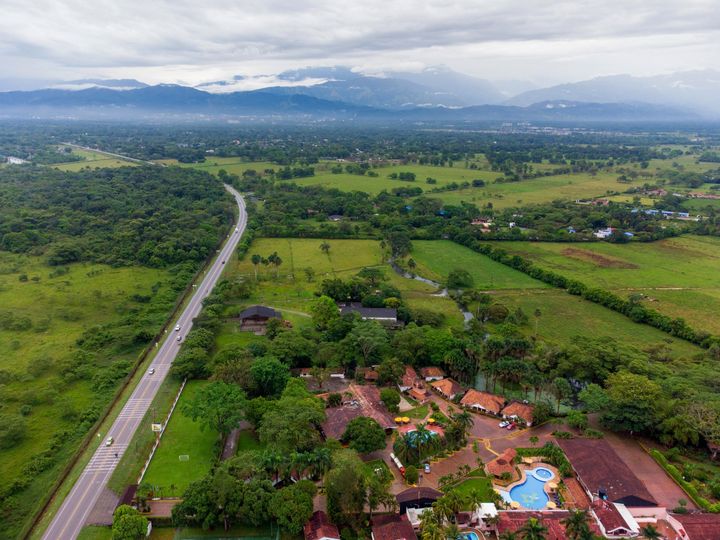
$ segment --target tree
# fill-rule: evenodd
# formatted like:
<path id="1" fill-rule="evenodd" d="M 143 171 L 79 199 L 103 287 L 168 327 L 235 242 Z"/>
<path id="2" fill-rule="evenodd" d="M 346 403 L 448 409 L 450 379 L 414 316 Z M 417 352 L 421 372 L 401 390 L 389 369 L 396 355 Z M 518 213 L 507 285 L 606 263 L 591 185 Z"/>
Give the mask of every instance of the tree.
<path id="1" fill-rule="evenodd" d="M 528 520 L 519 531 L 522 535 L 523 540 L 545 540 L 548 529 L 536 518 L 529 518 Z"/>
<path id="2" fill-rule="evenodd" d="M 623 371 L 609 375 L 607 382 L 607 393 L 609 400 L 609 405 L 601 419 L 606 426 L 614 430 L 636 432 L 650 431 L 654 428 L 662 402 L 662 390 L 658 384 L 644 376 Z"/>
<path id="3" fill-rule="evenodd" d="M 308 392 L 303 381 L 298 378 L 293 378 L 288 383 L 280 399 L 271 405 L 262 417 L 258 433 L 261 441 L 283 452 L 302 451 L 311 451 L 321 442 L 318 427 L 325 419 L 325 409 L 322 401 Z"/>
<path id="4" fill-rule="evenodd" d="M 182 406 L 182 412 L 193 420 L 201 422 L 201 430 L 207 426 L 226 436 L 236 426 L 243 417 L 243 412 L 246 402 L 246 395 L 238 386 L 218 381 L 214 381 L 199 389 L 193 398 Z"/>
<path id="5" fill-rule="evenodd" d="M 253 254 L 251 257 L 251 261 L 254 267 L 255 278 L 256 282 L 258 278 L 258 268 L 260 264 L 261 264 L 263 259 L 261 255 L 257 254 Z"/>
<path id="6" fill-rule="evenodd" d="M 560 410 L 561 402 L 565 399 L 569 398 L 572 394 L 572 387 L 567 379 L 560 377 L 556 377 L 553 381 L 551 388 L 551 390 L 556 399 L 557 409 L 558 414 Z"/>
<path id="7" fill-rule="evenodd" d="M 539 438 L 536 436 L 534 435 L 529 438 L 529 441 L 532 447 L 535 447 L 539 441 Z"/>
<path id="8" fill-rule="evenodd" d="M 385 447 L 385 432 L 381 426 L 372 418 L 362 416 L 353 419 L 349 422 L 341 439 L 344 443 L 349 443 L 349 447 L 361 454 L 367 454 Z"/>
<path id="9" fill-rule="evenodd" d="M 290 377 L 289 367 L 274 357 L 262 357 L 255 360 L 250 369 L 252 379 L 254 394 L 260 396 L 266 396 L 271 397 L 278 396 L 284 389 Z"/>
<path id="10" fill-rule="evenodd" d="M 148 529 L 148 520 L 144 517 L 135 509 L 127 505 L 121 505 L 113 512 L 112 536 L 112 540 L 138 540 L 145 537 Z"/>
<path id="11" fill-rule="evenodd" d="M 416 467 L 412 465 L 408 465 L 405 469 L 405 480 L 408 484 L 413 485 L 417 484 L 419 477 L 419 473 Z"/>
<path id="12" fill-rule="evenodd" d="M 379 384 L 396 384 L 404 374 L 405 367 L 397 358 L 391 357 L 382 361 L 377 368 Z"/>
<path id="13" fill-rule="evenodd" d="M 324 331 L 327 330 L 331 323 L 340 317 L 338 308 L 334 300 L 326 295 L 322 295 L 313 301 L 310 307 L 310 311 L 312 315 L 312 319 L 316 329 L 320 331 Z"/>
<path id="14" fill-rule="evenodd" d="M 588 419 L 586 414 L 580 411 L 574 410 L 569 410 L 567 416 L 567 424 L 571 427 L 583 431 L 588 428 Z"/>
<path id="15" fill-rule="evenodd" d="M 304 524 L 309 520 L 313 512 L 313 495 L 299 483 L 279 490 L 273 494 L 270 507 L 273 515 L 281 528 L 293 535 L 298 535 L 302 533 Z M 314 485 L 310 483 L 314 491 Z"/>
<path id="16" fill-rule="evenodd" d="M 320 249 L 324 254 L 329 256 L 329 251 L 330 253 L 331 246 L 328 242 L 324 241 L 320 244 Z"/>
<path id="17" fill-rule="evenodd" d="M 535 324 L 535 337 L 537 337 L 538 333 L 538 327 L 540 318 L 542 314 L 540 309 L 536 308 L 534 312 Z"/>
<path id="18" fill-rule="evenodd" d="M 447 287 L 450 289 L 455 289 L 472 288 L 474 284 L 474 280 L 471 274 L 467 270 L 457 268 L 450 271 L 447 280 Z"/>
<path id="19" fill-rule="evenodd" d="M 316 273 L 313 267 L 307 267 L 303 269 L 305 276 L 307 282 L 314 282 Z"/>
<path id="20" fill-rule="evenodd" d="M 657 529 L 653 524 L 647 524 L 641 531 L 644 538 L 648 540 L 659 540 L 663 538 L 663 536 Z"/>
<path id="21" fill-rule="evenodd" d="M 588 524 L 589 516 L 588 512 L 585 510 L 570 510 L 570 515 L 562 521 L 562 522 L 565 527 L 568 538 L 568 540 L 585 540 L 591 532 Z"/>
<path id="22" fill-rule="evenodd" d="M 398 406 L 400 402 L 400 395 L 395 389 L 389 388 L 383 388 L 380 392 L 380 397 L 382 401 L 389 411 L 394 412 L 398 412 Z"/>
<path id="23" fill-rule="evenodd" d="M 358 321 L 343 341 L 346 347 L 354 354 L 359 353 L 362 359 L 362 365 L 369 365 L 372 359 L 378 356 L 381 351 L 386 347 L 388 340 L 387 332 L 375 321 Z"/>
<path id="24" fill-rule="evenodd" d="M 2 414 L 4 415 L 0 415 L 0 449 L 6 449 L 14 447 L 22 441 L 26 434 L 26 421 L 22 416 L 18 415 Z"/>
<path id="25" fill-rule="evenodd" d="M 184 346 L 173 363 L 171 370 L 174 375 L 181 379 L 198 379 L 205 378 L 209 375 L 208 364 L 208 354 L 206 349 L 198 347 L 189 348 Z"/>
<path id="26" fill-rule="evenodd" d="M 314 356 L 317 349 L 316 343 L 295 331 L 282 331 L 270 344 L 268 353 L 277 358 L 291 367 L 303 366 L 309 364 Z"/>
<path id="27" fill-rule="evenodd" d="M 590 383 L 578 393 L 578 399 L 584 404 L 586 409 L 590 412 L 600 412 L 606 409 L 609 404 L 609 399 L 604 389 L 600 386 L 594 383 Z"/>
<path id="28" fill-rule="evenodd" d="M 349 451 L 341 451 L 336 453 L 333 466 L 326 476 L 324 482 L 327 501 L 327 510 L 331 521 L 337 524 L 359 525 L 363 520 L 363 512 L 366 500 L 367 477 L 364 465 L 355 452 Z"/>

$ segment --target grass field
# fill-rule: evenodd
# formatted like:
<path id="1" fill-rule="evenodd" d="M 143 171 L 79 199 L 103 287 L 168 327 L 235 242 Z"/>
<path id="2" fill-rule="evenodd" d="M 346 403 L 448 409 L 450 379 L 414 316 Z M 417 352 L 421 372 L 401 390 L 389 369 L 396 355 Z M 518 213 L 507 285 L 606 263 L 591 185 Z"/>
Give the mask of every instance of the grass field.
<path id="1" fill-rule="evenodd" d="M 720 307 L 720 238 L 687 235 L 651 243 L 613 244 L 604 242 L 588 243 L 541 243 L 513 242 L 503 243 L 503 247 L 509 251 L 529 258 L 540 266 L 588 284 L 611 290 L 622 296 L 640 292 L 648 296 L 646 304 L 650 307 L 673 317 L 683 317 L 694 326 L 716 333 L 720 333 L 720 321 L 716 315 Z"/>
<path id="2" fill-rule="evenodd" d="M 474 287 L 478 289 L 513 289 L 542 288 L 547 287 L 544 283 L 537 281 L 518 271 L 485 257 L 480 257 L 470 249 L 450 241 L 413 241 L 413 248 L 411 256 L 416 262 L 417 266 L 415 272 L 424 277 L 440 282 L 445 282 L 449 273 L 455 269 L 463 269 L 468 271 L 474 279 Z"/>
<path id="3" fill-rule="evenodd" d="M 99 152 L 77 148 L 73 148 L 72 154 L 84 158 L 83 160 L 64 163 L 60 163 L 52 165 L 55 168 L 66 171 L 78 171 L 87 167 L 92 168 L 110 168 L 126 166 L 137 166 L 136 162 L 121 159 Z"/>
<path id="4" fill-rule="evenodd" d="M 160 444 L 142 481 L 153 486 L 164 496 L 178 496 L 194 481 L 201 479 L 209 470 L 216 456 L 218 433 L 186 417 L 182 412 L 182 406 L 193 398 L 199 389 L 209 383 L 206 381 L 189 381 L 186 386 L 179 400 L 175 411 L 168 424 Z"/>
<path id="5" fill-rule="evenodd" d="M 383 254 L 378 242 L 374 240 L 327 240 L 331 247 L 328 256 L 319 249 L 322 239 L 297 239 L 277 238 L 256 240 L 243 260 L 233 262 L 228 269 L 229 275 L 255 281 L 255 274 L 250 255 L 257 253 L 266 257 L 276 251 L 283 261 L 279 269 L 279 276 L 275 278 L 275 270 L 261 265 L 258 271 L 259 282 L 252 296 L 245 304 L 261 303 L 278 309 L 295 325 L 309 324 L 308 316 L 311 304 L 322 281 L 329 278 L 349 278 L 355 275 L 364 267 L 381 267 L 388 281 L 399 289 L 410 308 L 423 308 L 445 314 L 448 327 L 462 325 L 462 317 L 455 303 L 449 299 L 432 296 L 437 291 L 434 287 L 418 281 L 404 278 L 396 274 L 389 265 L 383 263 Z M 235 325 L 229 325 L 218 338 L 218 345 L 226 345 L 230 343 L 246 343 L 257 338 L 238 331 Z M 304 268 L 313 268 L 315 272 L 314 281 L 307 281 Z"/>
<path id="6" fill-rule="evenodd" d="M 70 357 L 76 341 L 86 329 L 95 325 L 119 321 L 139 305 L 129 299 L 132 294 L 149 295 L 153 285 L 164 280 L 168 276 L 162 271 L 144 268 L 112 268 L 102 265 L 78 264 L 69 266 L 67 274 L 51 277 L 52 268 L 45 266 L 43 259 L 0 252 L 0 312 L 11 313 L 16 317 L 27 317 L 33 324 L 27 331 L 0 330 L 0 368 L 16 377 L 2 387 L 4 412 L 15 414 L 25 405 L 30 405 L 30 413 L 26 416 L 27 436 L 18 446 L 0 451 L 0 487 L 7 485 L 33 455 L 45 449 L 52 435 L 61 430 L 74 428 L 78 420 L 66 418 L 68 409 L 82 411 L 90 406 L 95 396 L 88 379 L 64 383 L 57 373 L 57 365 Z M 143 346 L 138 345 L 117 355 L 98 359 L 105 365 L 120 358 L 134 359 Z M 28 281 L 19 281 L 22 274 L 28 275 Z"/>
<path id="7" fill-rule="evenodd" d="M 467 497 L 470 493 L 474 491 L 478 492 L 483 500 L 491 500 L 493 490 L 492 483 L 489 478 L 483 476 L 479 477 L 475 476 L 464 481 L 451 489 L 462 496 Z"/>

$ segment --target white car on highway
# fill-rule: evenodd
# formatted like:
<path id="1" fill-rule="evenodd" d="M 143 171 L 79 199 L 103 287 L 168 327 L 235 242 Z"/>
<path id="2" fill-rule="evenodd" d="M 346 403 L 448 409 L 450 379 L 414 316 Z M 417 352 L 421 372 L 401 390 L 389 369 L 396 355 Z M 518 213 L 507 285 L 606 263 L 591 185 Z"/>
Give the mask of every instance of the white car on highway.
<path id="1" fill-rule="evenodd" d="M 114 442 L 114 438 L 111 436 L 106 439 L 105 446 L 111 446 Z"/>

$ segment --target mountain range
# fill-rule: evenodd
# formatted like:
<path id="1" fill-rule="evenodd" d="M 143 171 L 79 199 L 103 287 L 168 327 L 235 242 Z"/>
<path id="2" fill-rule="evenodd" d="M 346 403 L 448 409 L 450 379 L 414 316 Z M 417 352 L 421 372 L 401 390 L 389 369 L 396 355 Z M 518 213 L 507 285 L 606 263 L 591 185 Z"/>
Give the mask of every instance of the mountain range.
<path id="1" fill-rule="evenodd" d="M 94 118 L 189 117 L 218 118 L 238 117 L 289 118 L 383 121 L 391 120 L 415 122 L 549 121 L 571 122 L 594 121 L 688 121 L 720 119 L 720 72 L 694 71 L 652 77 L 612 76 L 541 88 L 524 81 L 491 81 L 462 74 L 443 67 L 429 68 L 417 73 L 391 72 L 366 75 L 344 67 L 336 66 L 299 69 L 264 78 L 266 86 L 258 90 L 236 90 L 249 82 L 241 75 L 226 81 L 213 81 L 194 87 L 162 84 L 153 86 L 131 79 L 85 79 L 56 83 L 53 87 L 28 91 L 0 92 L 0 115 L 13 116 Z"/>

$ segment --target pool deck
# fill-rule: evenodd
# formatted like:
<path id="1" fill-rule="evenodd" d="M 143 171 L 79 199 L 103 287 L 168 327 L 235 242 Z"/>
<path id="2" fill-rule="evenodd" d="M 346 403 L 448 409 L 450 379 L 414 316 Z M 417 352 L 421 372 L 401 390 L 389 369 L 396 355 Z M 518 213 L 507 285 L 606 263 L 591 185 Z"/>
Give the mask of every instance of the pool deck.
<path id="1" fill-rule="evenodd" d="M 514 500 L 510 498 L 510 491 L 515 487 L 524 484 L 527 479 L 527 471 L 542 467 L 551 471 L 554 476 L 546 481 L 536 478 L 538 480 L 543 482 L 543 489 L 551 502 L 553 491 L 549 489 L 549 484 L 553 482 L 559 485 L 561 478 L 558 470 L 553 466 L 541 461 L 530 464 L 524 463 L 520 463 L 518 467 L 520 474 L 520 478 L 516 481 L 506 486 L 500 486 L 493 482 L 493 487 L 507 500 Z M 521 505 L 522 509 L 527 507 Z M 521 501 L 514 501 L 519 503 Z"/>

